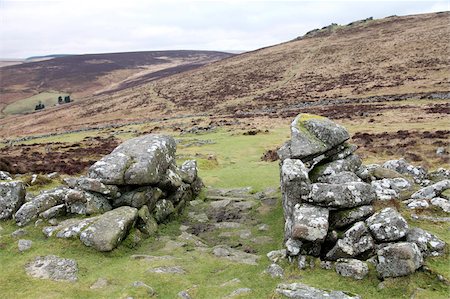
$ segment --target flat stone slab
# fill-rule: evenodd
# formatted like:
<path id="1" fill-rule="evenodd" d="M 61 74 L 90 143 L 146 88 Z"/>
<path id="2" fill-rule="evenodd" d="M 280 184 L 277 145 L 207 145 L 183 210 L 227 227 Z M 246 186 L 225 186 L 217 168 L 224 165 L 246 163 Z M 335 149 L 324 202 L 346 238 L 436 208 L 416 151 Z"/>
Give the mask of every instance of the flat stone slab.
<path id="1" fill-rule="evenodd" d="M 318 183 L 312 184 L 311 192 L 308 196 L 307 201 L 314 204 L 327 207 L 340 208 L 350 208 L 369 204 L 376 199 L 376 194 L 371 185 L 363 182 L 349 182 L 351 183 L 339 184 L 334 184 Z"/>
<path id="2" fill-rule="evenodd" d="M 72 282 L 77 281 L 77 275 L 78 269 L 76 260 L 61 258 L 54 255 L 49 255 L 47 256 L 39 256 L 35 258 L 35 260 L 25 265 L 25 270 L 27 274 L 33 277 L 43 279 L 48 279 L 56 281 L 68 281 Z"/>
<path id="3" fill-rule="evenodd" d="M 302 283 L 295 283 L 287 284 L 283 283 L 277 285 L 276 292 L 288 298 L 297 299 L 323 299 L 327 298 L 334 299 L 360 299 L 360 296 L 351 294 L 347 294 L 342 291 L 326 291 L 315 288 Z"/>
<path id="4" fill-rule="evenodd" d="M 229 260 L 234 262 L 247 264 L 252 265 L 257 265 L 257 261 L 258 261 L 260 257 L 256 255 L 237 250 L 228 246 L 224 245 L 218 245 L 213 248 L 213 254 L 218 257 L 225 258 Z"/>
<path id="5" fill-rule="evenodd" d="M 166 267 L 161 267 L 151 268 L 146 271 L 149 273 L 168 274 L 185 274 L 186 272 L 182 267 L 178 266 L 164 266 Z"/>

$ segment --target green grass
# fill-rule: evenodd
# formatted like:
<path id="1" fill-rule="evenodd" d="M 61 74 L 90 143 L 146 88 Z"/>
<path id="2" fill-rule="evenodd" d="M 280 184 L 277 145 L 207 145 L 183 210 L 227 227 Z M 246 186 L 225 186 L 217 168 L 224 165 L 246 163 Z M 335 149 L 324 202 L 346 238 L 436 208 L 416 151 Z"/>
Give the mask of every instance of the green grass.
<path id="1" fill-rule="evenodd" d="M 179 291 L 188 289 L 192 298 L 222 298 L 238 288 L 250 287 L 253 291 L 238 298 L 282 298 L 274 292 L 278 282 L 302 282 L 318 288 L 342 290 L 358 294 L 363 298 L 410 298 L 413 293 L 418 298 L 448 298 L 449 287 L 436 279 L 435 275 L 420 271 L 411 276 L 384 280 L 385 288 L 379 288 L 380 283 L 373 268 L 368 278 L 358 281 L 342 277 L 332 270 L 314 269 L 298 270 L 296 264 L 283 263 L 286 272 L 285 279 L 273 279 L 262 273 L 270 263 L 265 256 L 267 252 L 282 248 L 284 222 L 280 199 L 276 206 L 267 208 L 262 207 L 253 213 L 256 224 L 264 223 L 269 225 L 270 230 L 266 232 L 257 231 L 257 225 L 248 226 L 254 237 L 263 236 L 271 237 L 272 241 L 265 244 L 257 244 L 234 237 L 227 241 L 234 243 L 241 242 L 243 246 L 251 246 L 261 258 L 257 266 L 239 264 L 216 258 L 212 254 L 195 251 L 192 245 L 168 251 L 164 248 L 164 244 L 159 238 L 148 238 L 133 248 L 127 240 L 111 253 L 101 253 L 85 246 L 78 240 L 46 239 L 42 233 L 42 227 L 27 226 L 28 235 L 21 238 L 33 240 L 32 250 L 22 253 L 17 252 L 17 241 L 9 235 L 18 227 L 11 221 L 0 222 L 0 282 L 2 298 L 125 298 L 130 295 L 136 298 L 148 298 L 147 290 L 130 287 L 134 281 L 141 281 L 152 287 L 157 293 L 157 298 L 176 298 Z M 279 128 L 253 136 L 244 136 L 241 131 L 228 132 L 224 130 L 200 135 L 174 136 L 187 142 L 197 139 L 211 140 L 216 143 L 201 146 L 185 147 L 180 145 L 178 151 L 179 161 L 194 158 L 198 160 L 200 174 L 207 185 L 215 187 L 239 187 L 252 186 L 255 191 L 279 186 L 279 175 L 278 162 L 263 162 L 259 159 L 267 149 L 274 149 L 287 139 L 287 128 Z M 66 258 L 73 258 L 78 262 L 79 270 L 78 281 L 74 283 L 56 282 L 31 278 L 25 274 L 24 265 L 39 255 L 53 254 Z M 411 225 L 421 227 L 435 234 L 446 242 L 450 242 L 450 233 L 446 225 L 408 219 Z M 447 256 L 427 259 L 427 267 L 450 280 L 449 260 Z M 159 227 L 159 235 L 175 240 L 180 233 L 179 226 L 187 218 L 184 214 L 179 219 Z M 187 275 L 165 275 L 146 273 L 150 267 L 181 265 L 186 271 Z M 129 257 L 134 254 L 171 255 L 178 259 L 154 261 L 133 260 Z M 110 285 L 103 289 L 94 290 L 89 287 L 100 277 L 108 279 Z M 220 231 L 215 230 L 207 234 L 205 239 L 219 243 L 225 241 L 219 238 Z M 224 288 L 221 284 L 238 277 L 241 282 Z M 85 133 L 65 136 L 74 140 L 82 139 Z"/>
<path id="2" fill-rule="evenodd" d="M 2 112 L 7 115 L 12 114 L 21 114 L 35 111 L 35 107 L 40 101 L 44 104 L 46 108 L 56 105 L 58 102 L 58 95 L 63 97 L 69 95 L 66 93 L 61 93 L 54 91 L 47 91 L 49 92 L 44 92 L 15 102 L 5 107 Z"/>

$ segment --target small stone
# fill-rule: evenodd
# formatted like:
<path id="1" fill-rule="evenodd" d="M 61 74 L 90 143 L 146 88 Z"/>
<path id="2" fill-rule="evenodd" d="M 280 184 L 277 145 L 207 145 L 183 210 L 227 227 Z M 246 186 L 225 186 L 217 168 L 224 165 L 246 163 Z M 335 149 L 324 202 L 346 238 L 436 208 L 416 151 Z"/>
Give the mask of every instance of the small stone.
<path id="1" fill-rule="evenodd" d="M 284 275 L 284 271 L 282 267 L 277 264 L 273 263 L 274 264 L 269 265 L 267 269 L 264 271 L 267 273 L 273 278 L 280 277 L 278 278 L 282 278 Z"/>
<path id="2" fill-rule="evenodd" d="M 367 276 L 367 275 L 369 271 L 368 267 L 366 263 L 356 259 L 339 259 L 336 263 L 335 268 L 337 273 L 345 277 L 349 277 L 360 280 Z"/>
<path id="3" fill-rule="evenodd" d="M 405 276 L 414 273 L 423 263 L 423 257 L 421 251 L 415 243 L 403 242 L 388 244 L 377 251 L 378 261 L 376 268 L 379 276 L 382 278 Z"/>
<path id="4" fill-rule="evenodd" d="M 18 242 L 18 250 L 21 252 L 27 251 L 27 250 L 31 249 L 32 243 L 32 241 L 30 240 L 20 239 Z"/>
<path id="5" fill-rule="evenodd" d="M 189 212 L 188 214 L 188 218 L 194 222 L 205 223 L 209 221 L 208 215 L 207 217 L 206 213 L 201 213 Z"/>
<path id="6" fill-rule="evenodd" d="M 161 267 L 151 268 L 146 271 L 150 273 L 167 274 L 185 274 L 186 272 L 182 267 L 178 266 L 163 266 Z"/>
<path id="7" fill-rule="evenodd" d="M 449 213 L 450 213 L 450 201 L 447 199 L 445 199 L 440 197 L 436 197 L 432 199 L 430 201 L 433 206 L 436 206 L 442 209 L 444 212 Z"/>
<path id="8" fill-rule="evenodd" d="M 420 200 L 416 199 L 417 200 L 413 200 L 407 204 L 407 207 L 410 209 L 415 209 L 419 208 L 421 209 L 425 209 L 429 207 L 429 203 L 424 199 Z"/>
<path id="9" fill-rule="evenodd" d="M 18 229 L 10 234 L 14 238 L 18 238 L 28 234 L 28 232 L 24 229 Z"/>
<path id="10" fill-rule="evenodd" d="M 253 291 L 249 288 L 240 288 L 235 290 L 227 296 L 224 298 L 232 298 L 243 294 L 247 294 Z"/>
<path id="11" fill-rule="evenodd" d="M 180 298 L 185 299 L 191 299 L 191 297 L 187 291 L 181 291 L 176 295 Z"/>
<path id="12" fill-rule="evenodd" d="M 320 268 L 324 269 L 329 270 L 333 269 L 333 262 L 331 261 L 321 261 L 320 264 Z"/>
<path id="13" fill-rule="evenodd" d="M 437 197 L 445 190 L 450 189 L 450 180 L 448 179 L 447 179 L 421 189 L 413 194 L 411 196 L 412 199 L 431 199 Z"/>
<path id="14" fill-rule="evenodd" d="M 269 226 L 266 224 L 262 224 L 258 226 L 258 230 L 261 231 L 267 231 L 269 230 Z"/>
<path id="15" fill-rule="evenodd" d="M 278 262 L 285 258 L 286 256 L 286 251 L 285 249 L 281 249 L 281 250 L 270 251 L 267 255 L 268 259 L 274 263 Z"/>
<path id="16" fill-rule="evenodd" d="M 107 287 L 109 283 L 107 279 L 105 278 L 99 278 L 98 280 L 93 283 L 90 287 L 90 289 L 101 289 Z"/>
<path id="17" fill-rule="evenodd" d="M 357 295 L 349 295 L 341 291 L 326 291 L 311 287 L 307 285 L 300 283 L 296 283 L 288 284 L 282 283 L 277 286 L 276 292 L 288 298 L 295 299 L 323 299 L 327 298 L 340 299 L 360 299 L 361 297 Z"/>
<path id="18" fill-rule="evenodd" d="M 294 208 L 293 215 L 292 238 L 305 240 L 310 241 L 321 241 L 326 237 L 328 229 L 328 225 L 329 210 L 326 208 L 311 205 L 307 204 L 297 204 Z"/>
<path id="19" fill-rule="evenodd" d="M 139 281 L 136 281 L 131 284 L 132 287 L 137 288 L 145 289 L 148 295 L 151 296 L 155 295 L 156 294 L 153 288 L 143 282 Z"/>
<path id="20" fill-rule="evenodd" d="M 440 239 L 436 236 L 420 228 L 413 228 L 408 232 L 407 239 L 406 237 L 407 242 L 415 243 L 418 247 L 424 256 L 438 256 L 443 254 L 445 246 L 445 242 Z"/>
<path id="21" fill-rule="evenodd" d="M 260 257 L 256 255 L 248 253 L 241 251 L 238 250 L 225 245 L 218 245 L 213 248 L 213 253 L 215 256 L 225 258 L 234 262 L 247 264 L 252 265 L 257 265 L 257 261 L 258 261 Z"/>

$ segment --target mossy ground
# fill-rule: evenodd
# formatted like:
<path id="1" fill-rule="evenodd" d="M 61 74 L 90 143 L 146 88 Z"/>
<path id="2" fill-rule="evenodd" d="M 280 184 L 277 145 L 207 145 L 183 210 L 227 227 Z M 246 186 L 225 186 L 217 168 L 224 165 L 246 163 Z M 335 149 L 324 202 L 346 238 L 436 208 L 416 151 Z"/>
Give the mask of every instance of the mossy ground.
<path id="1" fill-rule="evenodd" d="M 0 239 L 0 274 L 1 298 L 123 298 L 130 296 L 137 298 L 149 298 L 148 290 L 130 287 L 134 281 L 142 281 L 155 289 L 157 298 L 176 298 L 178 291 L 188 290 L 192 298 L 221 298 L 238 288 L 252 288 L 252 293 L 244 294 L 238 298 L 281 298 L 274 291 L 278 282 L 302 282 L 318 288 L 343 290 L 358 294 L 365 298 L 409 298 L 414 294 L 415 298 L 448 298 L 449 286 L 437 279 L 436 274 L 420 271 L 408 277 L 385 280 L 382 289 L 373 268 L 368 278 L 358 281 L 339 276 L 333 270 L 313 269 L 298 271 L 296 264 L 283 263 L 285 279 L 271 278 L 262 272 L 270 263 L 264 255 L 269 251 L 282 248 L 283 220 L 280 198 L 275 206 L 258 208 L 253 215 L 258 223 L 267 223 L 271 230 L 261 233 L 253 226 L 249 228 L 254 236 L 270 236 L 272 241 L 265 244 L 253 244 L 252 248 L 261 256 L 258 266 L 238 264 L 214 257 L 211 253 L 198 252 L 189 246 L 167 251 L 159 238 L 149 238 L 134 247 L 125 242 L 111 253 L 101 253 L 85 246 L 77 240 L 46 239 L 41 232 L 42 226 L 26 226 L 28 234 L 22 238 L 34 241 L 31 250 L 19 254 L 16 240 L 9 234 L 18 228 L 12 221 L 1 222 Z M 244 136 L 241 131 L 219 131 L 198 135 L 174 136 L 186 141 L 202 139 L 214 142 L 202 146 L 178 147 L 179 161 L 191 158 L 198 159 L 201 176 L 207 186 L 232 188 L 250 186 L 256 191 L 279 186 L 279 175 L 278 162 L 263 162 L 260 158 L 266 150 L 275 148 L 288 138 L 288 127 L 281 127 L 253 136 Z M 79 268 L 78 281 L 74 283 L 56 282 L 31 278 L 25 274 L 24 265 L 39 255 L 52 254 L 77 260 Z M 402 212 L 413 226 L 419 226 L 432 232 L 450 244 L 450 233 L 446 224 L 412 220 L 407 210 L 402 207 Z M 450 281 L 449 260 L 447 256 L 427 259 L 426 265 L 433 271 Z M 186 219 L 185 215 L 173 222 L 159 227 L 159 235 L 174 239 L 180 234 L 179 226 Z M 146 273 L 149 267 L 179 265 L 187 271 L 186 275 L 169 275 Z M 134 260 L 129 257 L 134 254 L 171 255 L 177 259 L 154 261 Z M 89 289 L 100 276 L 109 280 L 110 284 L 102 289 Z M 240 282 L 225 287 L 221 284 L 239 277 Z M 218 234 L 212 233 L 207 236 L 218 243 L 222 241 Z"/>

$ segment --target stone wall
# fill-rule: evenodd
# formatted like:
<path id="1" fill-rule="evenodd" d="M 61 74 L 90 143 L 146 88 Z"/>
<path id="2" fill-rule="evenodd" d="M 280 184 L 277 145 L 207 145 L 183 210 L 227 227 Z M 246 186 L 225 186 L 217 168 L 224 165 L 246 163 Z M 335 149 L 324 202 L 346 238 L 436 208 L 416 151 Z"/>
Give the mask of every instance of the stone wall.
<path id="1" fill-rule="evenodd" d="M 336 271 L 342 275 L 362 279 L 368 272 L 367 260 L 374 263 L 381 278 L 406 275 L 412 273 L 422 265 L 424 256 L 442 254 L 445 244 L 435 236 L 420 229 L 410 229 L 408 223 L 394 206 L 376 210 L 372 204 L 379 200 L 398 200 L 399 193 L 410 190 L 414 183 L 431 184 L 426 178 L 426 170 L 408 164 L 403 160 L 388 161 L 383 167 L 376 165 L 364 166 L 355 151 L 357 147 L 346 143 L 350 137 L 345 128 L 323 117 L 305 114 L 299 114 L 291 124 L 291 139 L 281 147 L 278 153 L 281 159 L 280 163 L 282 199 L 285 222 L 284 232 L 286 252 L 291 261 L 298 258 L 300 269 L 308 257 L 318 257 L 326 261 L 336 261 Z M 450 187 L 448 179 L 440 183 L 439 188 L 427 187 L 433 190 L 442 190 Z M 428 189 L 422 193 L 436 195 Z"/>

